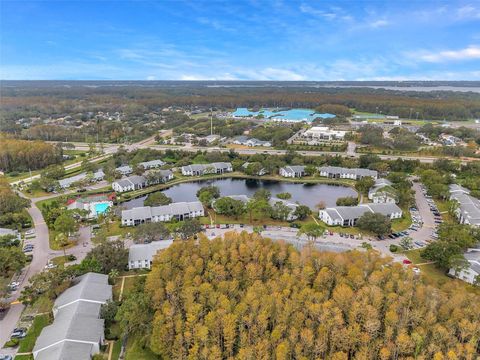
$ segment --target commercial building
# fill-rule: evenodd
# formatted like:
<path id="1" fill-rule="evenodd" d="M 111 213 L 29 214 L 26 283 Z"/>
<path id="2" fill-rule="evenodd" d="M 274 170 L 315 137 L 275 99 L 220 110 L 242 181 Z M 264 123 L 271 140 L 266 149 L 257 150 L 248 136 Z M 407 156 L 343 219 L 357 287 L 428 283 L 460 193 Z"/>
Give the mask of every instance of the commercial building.
<path id="1" fill-rule="evenodd" d="M 379 213 L 391 219 L 397 219 L 402 217 L 402 211 L 395 203 L 379 203 L 377 204 L 371 203 L 369 204 L 363 204 L 355 206 L 340 206 L 327 208 L 319 211 L 319 218 L 328 225 L 333 226 L 339 225 L 342 226 L 355 226 L 358 219 L 367 212 L 375 213 Z"/>
<path id="2" fill-rule="evenodd" d="M 91 359 L 93 355 L 100 352 L 100 347 L 104 341 L 104 320 L 100 318 L 101 305 L 112 299 L 112 287 L 108 283 L 108 275 L 93 273 L 87 273 L 73 280 L 73 286 L 64 291 L 55 301 L 53 309 L 54 320 L 52 324 L 42 329 L 33 349 L 33 356 L 35 360 L 78 360 Z"/>
<path id="3" fill-rule="evenodd" d="M 202 203 L 198 201 L 192 202 L 181 202 L 173 203 L 168 205 L 153 207 L 148 206 L 140 207 L 122 211 L 122 226 L 135 226 L 143 223 L 154 222 L 166 222 L 174 219 L 182 221 L 181 220 L 204 216 L 204 209 Z"/>
<path id="4" fill-rule="evenodd" d="M 293 166 L 287 166 L 280 168 L 279 173 L 280 175 L 284 177 L 295 178 L 299 178 L 305 176 L 305 166 L 297 166 L 291 165 Z"/>
<path id="5" fill-rule="evenodd" d="M 319 174 L 321 176 L 331 178 L 336 178 L 347 179 L 358 180 L 364 177 L 372 177 L 373 179 L 377 179 L 378 175 L 377 171 L 367 169 L 357 168 L 347 168 L 331 166 L 324 166 L 318 168 Z"/>
<path id="6" fill-rule="evenodd" d="M 136 269 L 150 269 L 152 264 L 153 258 L 159 250 L 167 249 L 173 242 L 172 238 L 168 240 L 155 241 L 147 244 L 136 244 L 132 245 L 129 249 L 129 255 L 128 264 L 129 270 Z"/>
<path id="7" fill-rule="evenodd" d="M 227 162 L 215 162 L 217 163 L 205 164 L 194 164 L 181 167 L 182 175 L 187 176 L 199 176 L 207 174 L 222 174 L 228 172 L 232 172 L 233 170 L 231 163 Z"/>
<path id="8" fill-rule="evenodd" d="M 327 127 L 320 126 L 316 126 L 307 130 L 301 134 L 301 138 L 316 140 L 326 140 L 330 141 L 335 140 L 343 140 L 347 131 L 334 130 Z"/>

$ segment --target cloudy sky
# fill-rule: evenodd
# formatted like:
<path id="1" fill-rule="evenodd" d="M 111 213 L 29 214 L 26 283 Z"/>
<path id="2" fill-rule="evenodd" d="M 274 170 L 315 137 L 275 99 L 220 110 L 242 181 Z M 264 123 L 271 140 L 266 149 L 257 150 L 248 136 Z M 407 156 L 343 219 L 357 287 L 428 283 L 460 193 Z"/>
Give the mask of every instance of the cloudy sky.
<path id="1" fill-rule="evenodd" d="M 463 2 L 417 1 L 339 1 L 251 0 L 210 1 L 204 0 L 180 1 L 39 1 L 9 0 L 0 3 L 0 79 L 59 79 L 218 80 L 402 80 L 415 79 L 438 80 L 480 80 L 480 1 Z"/>

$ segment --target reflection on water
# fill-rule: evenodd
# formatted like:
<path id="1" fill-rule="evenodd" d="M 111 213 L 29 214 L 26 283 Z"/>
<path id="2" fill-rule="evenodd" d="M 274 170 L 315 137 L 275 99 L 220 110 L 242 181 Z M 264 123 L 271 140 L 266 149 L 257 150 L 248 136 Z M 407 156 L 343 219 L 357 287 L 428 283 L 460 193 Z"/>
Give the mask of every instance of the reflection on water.
<path id="1" fill-rule="evenodd" d="M 353 188 L 338 185 L 324 184 L 306 184 L 267 180 L 245 179 L 236 179 L 230 178 L 226 179 L 202 180 L 175 185 L 162 191 L 175 202 L 184 201 L 197 201 L 196 192 L 202 187 L 210 185 L 214 185 L 218 187 L 222 196 L 243 194 L 251 197 L 258 189 L 264 188 L 270 191 L 274 197 L 278 193 L 288 192 L 293 196 L 289 201 L 296 202 L 306 205 L 313 209 L 321 200 L 328 206 L 335 206 L 337 198 L 348 196 L 357 196 L 357 192 Z M 133 199 L 122 204 L 127 208 L 143 206 L 145 196 L 137 199 Z"/>

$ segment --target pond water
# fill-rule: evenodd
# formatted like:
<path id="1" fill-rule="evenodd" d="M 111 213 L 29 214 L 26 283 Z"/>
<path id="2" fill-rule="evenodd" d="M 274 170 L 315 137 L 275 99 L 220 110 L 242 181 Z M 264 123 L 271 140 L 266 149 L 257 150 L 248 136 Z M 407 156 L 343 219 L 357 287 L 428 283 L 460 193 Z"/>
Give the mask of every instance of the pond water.
<path id="1" fill-rule="evenodd" d="M 278 193 L 289 192 L 292 196 L 289 201 L 298 203 L 309 206 L 312 210 L 321 200 L 328 206 L 335 206 L 337 198 L 349 196 L 358 196 L 357 192 L 352 188 L 339 185 L 323 184 L 308 184 L 266 180 L 244 179 L 237 179 L 229 178 L 227 179 L 201 180 L 178 184 L 161 191 L 169 197 L 172 198 L 173 202 L 190 201 L 197 201 L 196 192 L 202 187 L 210 185 L 216 185 L 220 190 L 221 196 L 232 195 L 246 195 L 250 197 L 259 189 L 264 188 L 270 191 L 274 197 Z M 146 196 L 139 198 L 122 203 L 127 209 L 142 206 Z"/>

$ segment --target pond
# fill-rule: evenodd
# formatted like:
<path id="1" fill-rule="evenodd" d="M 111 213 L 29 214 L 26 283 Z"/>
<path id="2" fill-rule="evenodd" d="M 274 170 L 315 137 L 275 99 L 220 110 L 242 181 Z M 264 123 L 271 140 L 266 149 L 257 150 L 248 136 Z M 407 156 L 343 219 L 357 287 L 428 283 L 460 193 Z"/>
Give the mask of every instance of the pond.
<path id="1" fill-rule="evenodd" d="M 329 184 L 310 184 L 265 180 L 228 178 L 226 179 L 201 180 L 178 184 L 161 191 L 175 202 L 197 200 L 196 193 L 199 189 L 205 186 L 214 185 L 220 189 L 221 196 L 232 195 L 246 195 L 250 197 L 258 190 L 262 188 L 269 190 L 274 197 L 277 193 L 289 192 L 292 196 L 289 201 L 309 206 L 313 211 L 318 203 L 322 201 L 328 206 L 335 206 L 337 198 L 349 196 L 358 196 L 357 192 L 353 189 L 345 186 Z M 142 206 L 146 196 L 139 198 L 122 203 L 128 209 Z"/>

